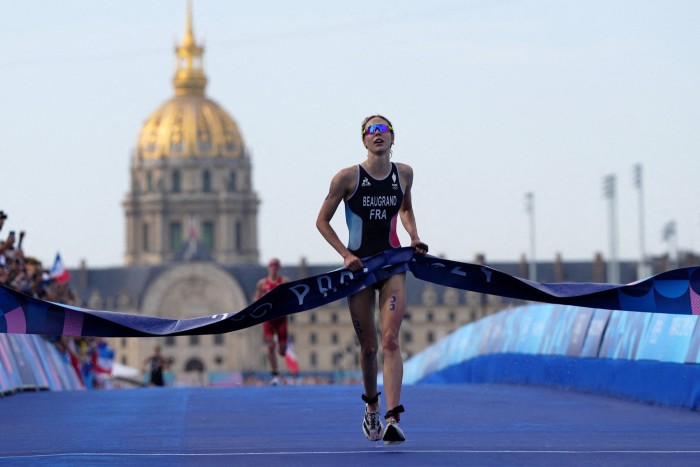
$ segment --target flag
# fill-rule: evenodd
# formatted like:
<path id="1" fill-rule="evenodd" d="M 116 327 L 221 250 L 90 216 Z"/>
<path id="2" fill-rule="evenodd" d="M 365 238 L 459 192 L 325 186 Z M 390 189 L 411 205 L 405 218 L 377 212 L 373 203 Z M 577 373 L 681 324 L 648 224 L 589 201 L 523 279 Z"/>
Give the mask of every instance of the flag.
<path id="1" fill-rule="evenodd" d="M 294 376 L 298 375 L 299 370 L 299 366 L 297 357 L 294 352 L 292 343 L 290 342 L 287 347 L 285 354 L 285 361 L 287 366 L 289 370 Z"/>
<path id="2" fill-rule="evenodd" d="M 93 351 L 92 358 L 93 368 L 96 373 L 111 374 L 114 362 L 114 357 L 115 353 L 106 342 L 103 341 L 98 343 Z"/>
<path id="3" fill-rule="evenodd" d="M 677 232 L 677 228 L 676 223 L 675 221 L 670 221 L 665 225 L 662 236 L 664 241 L 668 241 L 672 238 L 676 236 Z"/>
<path id="4" fill-rule="evenodd" d="M 55 260 L 52 268 L 50 272 L 50 278 L 55 280 L 60 283 L 67 282 L 70 280 L 70 273 L 65 267 L 62 260 L 60 253 L 57 252 Z"/>

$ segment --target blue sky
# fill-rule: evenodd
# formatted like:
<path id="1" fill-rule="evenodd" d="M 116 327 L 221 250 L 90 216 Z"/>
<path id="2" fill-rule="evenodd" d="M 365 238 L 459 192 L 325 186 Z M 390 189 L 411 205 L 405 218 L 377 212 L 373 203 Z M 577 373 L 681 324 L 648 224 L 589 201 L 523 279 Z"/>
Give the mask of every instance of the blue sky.
<path id="1" fill-rule="evenodd" d="M 433 1 L 387 0 L 380 2 L 275 1 L 241 2 L 194 0 L 194 36 L 206 46 L 207 94 L 233 115 L 253 156 L 254 186 L 261 200 L 259 223 L 261 261 L 276 255 L 284 262 L 339 263 L 339 258 L 315 230 L 315 218 L 335 171 L 365 159 L 357 130 L 364 116 L 378 112 L 389 116 L 396 128 L 395 160 L 410 164 L 415 170 L 414 203 L 420 235 L 434 253 L 469 262 L 482 251 L 490 261 L 516 260 L 530 249 L 524 193 L 535 193 L 537 258 L 550 261 L 559 252 L 565 260 L 591 259 L 597 250 L 608 255 L 608 212 L 601 185 L 604 175 L 618 175 L 619 252 L 622 259 L 636 259 L 640 252 L 637 193 L 632 182 L 633 165 L 644 165 L 647 251 L 659 255 L 668 249 L 660 234 L 667 221 L 677 221 L 679 247 L 700 251 L 700 207 L 696 179 L 700 170 L 700 50 L 700 3 L 691 1 Z M 68 265 L 112 266 L 121 264 L 125 246 L 123 200 L 128 189 L 130 156 L 144 120 L 173 93 L 174 45 L 184 34 L 185 0 L 91 2 L 86 0 L 14 2 L 0 0 L 3 68 L 0 74 L 1 208 L 11 215 L 2 232 L 27 230 L 26 250 L 48 264 L 59 249 Z M 341 210 L 333 221 L 343 239 L 346 233 Z"/>

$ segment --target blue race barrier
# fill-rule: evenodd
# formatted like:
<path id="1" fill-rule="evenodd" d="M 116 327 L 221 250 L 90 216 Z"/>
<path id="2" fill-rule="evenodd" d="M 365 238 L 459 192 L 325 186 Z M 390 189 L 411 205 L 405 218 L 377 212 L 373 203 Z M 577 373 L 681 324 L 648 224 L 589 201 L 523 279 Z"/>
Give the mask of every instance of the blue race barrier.
<path id="1" fill-rule="evenodd" d="M 61 356 L 55 346 L 40 336 L 36 335 L 8 334 L 0 334 L 0 394 L 6 394 L 21 390 L 79 390 L 84 388 L 72 365 Z"/>
<path id="2" fill-rule="evenodd" d="M 530 305 L 502 311 L 467 325 L 407 361 L 404 367 L 404 383 L 457 383 L 480 382 L 532 384 L 596 392 L 667 405 L 700 408 L 700 366 L 696 365 L 700 356 L 700 329 L 697 316 L 672 315 L 660 313 L 633 313 L 555 305 Z"/>

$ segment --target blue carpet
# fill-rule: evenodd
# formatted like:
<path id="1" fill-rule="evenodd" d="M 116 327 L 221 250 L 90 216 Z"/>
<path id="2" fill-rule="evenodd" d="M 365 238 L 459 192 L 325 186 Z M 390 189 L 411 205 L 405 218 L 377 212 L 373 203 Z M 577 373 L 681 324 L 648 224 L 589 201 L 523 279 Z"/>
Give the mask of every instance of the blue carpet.
<path id="1" fill-rule="evenodd" d="M 362 404 L 360 387 L 336 386 L 299 386 L 212 388 L 151 388 L 109 391 L 20 393 L 1 399 L 2 431 L 0 438 L 0 463 L 10 465 L 355 465 L 660 465 L 700 465 L 700 420 L 696 411 L 656 406 L 590 394 L 512 385 L 466 384 L 406 386 L 401 401 L 407 407 L 401 423 L 409 440 L 400 446 L 386 446 L 366 441 L 361 433 Z"/>

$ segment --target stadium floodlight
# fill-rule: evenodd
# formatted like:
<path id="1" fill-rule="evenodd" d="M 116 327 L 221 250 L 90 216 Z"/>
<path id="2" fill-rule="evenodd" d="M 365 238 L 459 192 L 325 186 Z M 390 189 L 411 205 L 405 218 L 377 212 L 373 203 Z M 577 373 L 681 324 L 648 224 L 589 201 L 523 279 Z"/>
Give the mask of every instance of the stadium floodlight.
<path id="1" fill-rule="evenodd" d="M 617 209 L 616 176 L 611 174 L 604 177 L 603 182 L 603 191 L 604 197 L 608 200 L 609 208 L 609 234 L 610 256 L 607 265 L 607 281 L 611 283 L 619 283 L 620 279 L 619 262 L 617 254 L 617 240 L 618 236 L 617 221 Z"/>
<path id="2" fill-rule="evenodd" d="M 533 191 L 525 194 L 525 203 L 526 211 L 529 215 L 530 233 L 529 231 L 530 249 L 530 258 L 528 262 L 528 278 L 533 281 L 537 281 L 536 245 L 535 236 L 535 200 Z"/>

